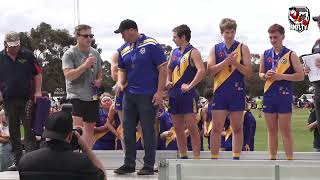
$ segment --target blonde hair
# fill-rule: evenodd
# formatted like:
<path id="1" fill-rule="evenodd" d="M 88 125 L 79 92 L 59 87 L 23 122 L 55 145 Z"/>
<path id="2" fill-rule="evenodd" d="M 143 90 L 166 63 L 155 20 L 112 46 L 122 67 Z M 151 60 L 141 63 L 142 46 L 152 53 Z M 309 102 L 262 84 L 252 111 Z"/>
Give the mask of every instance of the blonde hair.
<path id="1" fill-rule="evenodd" d="M 236 21 L 232 19 L 228 18 L 223 18 L 225 19 L 222 19 L 219 25 L 221 33 L 222 33 L 226 30 L 232 29 L 236 31 L 237 27 Z"/>
<path id="2" fill-rule="evenodd" d="M 74 36 L 77 37 L 79 33 L 83 30 L 91 29 L 91 26 L 85 24 L 81 24 L 77 26 L 76 25 L 74 32 Z"/>

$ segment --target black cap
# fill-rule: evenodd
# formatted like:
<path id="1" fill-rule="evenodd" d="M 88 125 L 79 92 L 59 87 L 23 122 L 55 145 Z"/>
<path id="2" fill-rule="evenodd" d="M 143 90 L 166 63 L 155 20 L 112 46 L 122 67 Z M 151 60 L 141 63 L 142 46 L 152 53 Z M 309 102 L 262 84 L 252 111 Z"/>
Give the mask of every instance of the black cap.
<path id="1" fill-rule="evenodd" d="M 43 137 L 54 139 L 61 140 L 63 141 L 70 132 L 71 132 L 73 128 L 72 121 L 73 123 L 71 114 L 66 112 L 60 111 L 61 112 L 56 112 L 51 114 L 45 124 L 45 129 L 43 133 Z"/>
<path id="2" fill-rule="evenodd" d="M 138 29 L 137 25 L 135 21 L 128 19 L 124 19 L 126 20 L 123 20 L 120 24 L 118 29 L 113 32 L 117 34 L 122 32 L 126 30 L 131 28 L 136 29 Z"/>
<path id="3" fill-rule="evenodd" d="M 320 22 L 320 15 L 318 16 L 314 16 L 313 19 L 314 21 L 319 22 Z"/>

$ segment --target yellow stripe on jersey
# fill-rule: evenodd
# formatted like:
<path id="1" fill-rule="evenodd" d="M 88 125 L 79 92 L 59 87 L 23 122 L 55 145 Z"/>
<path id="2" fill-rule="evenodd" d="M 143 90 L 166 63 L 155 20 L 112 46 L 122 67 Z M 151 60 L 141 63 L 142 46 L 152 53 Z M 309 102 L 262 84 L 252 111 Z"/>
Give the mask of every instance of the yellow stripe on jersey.
<path id="1" fill-rule="evenodd" d="M 175 128 L 173 127 L 171 127 L 169 131 L 173 133 L 172 134 L 171 136 L 166 138 L 165 144 L 166 148 L 176 137 L 176 135 Z"/>
<path id="2" fill-rule="evenodd" d="M 122 53 L 120 53 L 122 57 L 123 57 L 128 53 L 132 51 L 132 47 L 130 46 L 128 46 L 124 48 L 121 52 Z"/>
<path id="3" fill-rule="evenodd" d="M 142 135 L 139 131 L 138 129 L 136 132 L 136 142 L 137 142 L 141 139 Z"/>
<path id="4" fill-rule="evenodd" d="M 280 58 L 280 59 L 277 66 L 276 71 L 277 73 L 282 74 L 286 71 L 287 71 L 291 64 L 290 61 L 290 57 L 291 51 L 288 52 Z M 270 79 L 268 79 L 265 84 L 264 88 L 264 92 L 266 92 L 271 86 L 275 81 Z"/>
<path id="5" fill-rule="evenodd" d="M 227 80 L 236 69 L 236 67 L 232 65 L 231 67 L 231 71 L 229 70 L 229 66 L 225 66 L 223 70 L 222 69 L 219 73 L 218 72 L 214 78 L 214 81 L 213 86 L 214 92 Z M 241 54 L 241 49 L 242 45 L 241 42 L 233 52 L 236 52 L 237 54 L 237 58 L 236 62 L 240 64 L 242 55 Z"/>
<path id="6" fill-rule="evenodd" d="M 178 68 L 178 64 L 174 69 L 172 75 L 172 83 L 175 84 L 180 80 L 186 70 L 189 66 L 190 65 L 189 62 L 189 57 L 190 59 L 192 49 L 190 50 L 183 55 L 180 60 L 180 64 Z"/>
<path id="7" fill-rule="evenodd" d="M 109 131 L 108 129 L 107 131 L 98 133 L 96 134 L 94 134 L 94 142 L 95 142 L 106 135 Z"/>

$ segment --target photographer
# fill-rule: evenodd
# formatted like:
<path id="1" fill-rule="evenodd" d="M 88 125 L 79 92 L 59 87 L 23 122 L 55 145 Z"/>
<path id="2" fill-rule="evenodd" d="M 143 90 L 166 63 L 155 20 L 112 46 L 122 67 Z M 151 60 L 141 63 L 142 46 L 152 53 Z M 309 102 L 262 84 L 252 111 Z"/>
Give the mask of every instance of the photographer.
<path id="1" fill-rule="evenodd" d="M 52 113 L 46 122 L 43 137 L 45 137 L 47 146 L 45 147 L 27 154 L 20 160 L 19 167 L 20 180 L 27 179 L 82 179 L 99 180 L 106 179 L 103 166 L 79 133 L 73 130 L 71 114 L 63 111 L 60 112 Z M 72 151 L 71 140 L 76 137 L 83 153 L 75 152 Z"/>

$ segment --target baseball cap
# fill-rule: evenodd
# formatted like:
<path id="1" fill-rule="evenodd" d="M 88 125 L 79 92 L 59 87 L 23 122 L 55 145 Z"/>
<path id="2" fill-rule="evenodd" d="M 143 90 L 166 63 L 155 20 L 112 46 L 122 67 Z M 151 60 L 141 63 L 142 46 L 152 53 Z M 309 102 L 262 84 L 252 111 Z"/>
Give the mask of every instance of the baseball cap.
<path id="1" fill-rule="evenodd" d="M 18 33 L 13 31 L 9 31 L 11 32 L 7 32 L 5 35 L 5 41 L 9 47 L 17 46 L 20 45 L 20 37 Z"/>
<path id="2" fill-rule="evenodd" d="M 313 17 L 313 21 L 320 22 L 320 14 L 319 16 L 315 16 Z"/>
<path id="3" fill-rule="evenodd" d="M 51 114 L 48 118 L 45 124 L 45 129 L 43 133 L 43 137 L 54 139 L 61 140 L 63 141 L 70 132 L 72 131 L 73 127 L 72 122 L 72 118 L 71 114 L 63 111 L 59 111 L 61 112 L 56 112 Z"/>
<path id="4" fill-rule="evenodd" d="M 135 21 L 128 19 L 124 19 L 126 20 L 123 20 L 120 24 L 118 29 L 113 32 L 117 34 L 122 32 L 126 30 L 131 28 L 136 29 L 138 29 L 137 25 Z"/>

